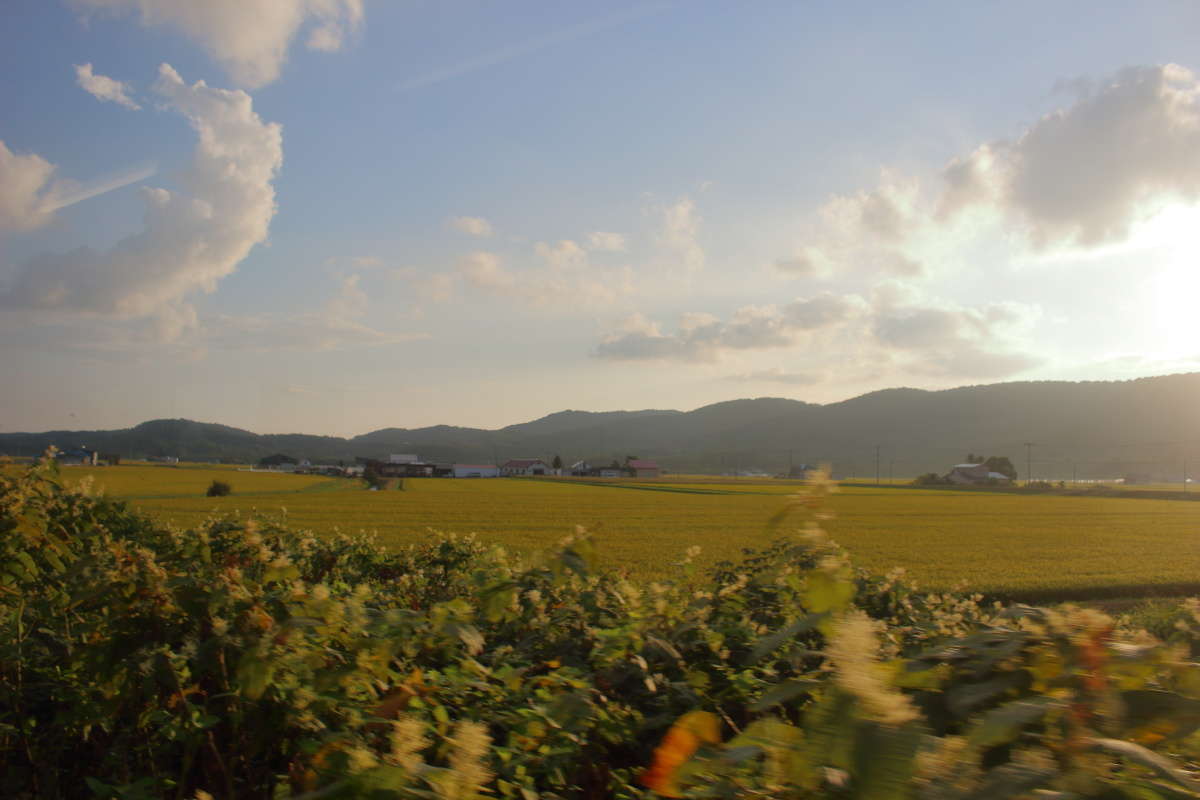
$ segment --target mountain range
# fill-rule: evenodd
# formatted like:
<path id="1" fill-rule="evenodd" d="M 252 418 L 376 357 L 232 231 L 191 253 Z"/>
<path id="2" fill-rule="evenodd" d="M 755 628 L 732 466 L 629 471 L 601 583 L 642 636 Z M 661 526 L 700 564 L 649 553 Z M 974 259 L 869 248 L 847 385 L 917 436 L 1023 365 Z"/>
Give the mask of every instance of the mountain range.
<path id="1" fill-rule="evenodd" d="M 738 399 L 686 411 L 660 410 L 597 412 L 569 410 L 494 430 L 439 425 L 420 428 L 386 428 L 350 438 L 300 434 L 259 434 L 223 425 L 180 419 L 149 420 L 130 429 L 0 434 L 0 454 L 35 457 L 52 444 L 61 449 L 84 446 L 128 459 L 172 455 L 186 461 L 253 462 L 279 452 L 318 463 L 352 462 L 356 457 L 386 458 L 389 453 L 413 453 L 435 462 L 501 463 L 508 458 L 561 456 L 566 464 L 583 459 L 599 465 L 630 456 L 654 459 L 669 471 L 711 473 L 786 472 L 790 465 L 829 463 L 839 477 L 905 477 L 931 471 L 944 472 L 970 454 L 1009 456 L 1021 474 L 1048 479 L 1109 478 L 1132 473 L 1164 480 L 1179 480 L 1190 469 L 1200 474 L 1200 372 L 1120 381 L 1002 383 L 933 391 L 905 388 L 877 391 L 836 403 L 816 404 L 781 398 Z"/>

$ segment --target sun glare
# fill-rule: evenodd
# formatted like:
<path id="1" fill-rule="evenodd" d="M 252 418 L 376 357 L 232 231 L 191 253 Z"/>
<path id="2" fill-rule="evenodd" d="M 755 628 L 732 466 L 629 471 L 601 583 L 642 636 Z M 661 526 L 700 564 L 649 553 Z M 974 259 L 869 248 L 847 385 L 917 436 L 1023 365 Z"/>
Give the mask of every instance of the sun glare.
<path id="1" fill-rule="evenodd" d="M 1146 328 L 1155 335 L 1158 354 L 1167 357 L 1193 357 L 1200 352 L 1200 308 L 1197 303 L 1200 298 L 1200 207 L 1175 206 L 1156 216 L 1146 227 L 1143 234 L 1165 258 L 1161 267 L 1153 272 L 1149 282 L 1150 305 Z"/>

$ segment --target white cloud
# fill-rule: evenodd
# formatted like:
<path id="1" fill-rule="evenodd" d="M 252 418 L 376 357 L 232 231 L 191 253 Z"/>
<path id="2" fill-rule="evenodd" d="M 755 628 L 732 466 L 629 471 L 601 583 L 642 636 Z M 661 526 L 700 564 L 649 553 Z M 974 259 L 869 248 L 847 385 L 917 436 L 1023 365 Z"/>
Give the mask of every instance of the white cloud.
<path id="1" fill-rule="evenodd" d="M 451 227 L 460 232 L 469 235 L 479 237 L 490 237 L 493 233 L 493 227 L 489 221 L 481 217 L 459 216 L 451 219 L 449 223 Z"/>
<path id="2" fill-rule="evenodd" d="M 1200 202 L 1200 78 L 1188 68 L 1172 64 L 1124 69 L 1104 82 L 1075 81 L 1075 101 L 1038 119 L 1014 139 L 986 142 L 946 165 L 935 192 L 922 194 L 917 179 L 885 168 L 875 189 L 831 197 L 818 211 L 794 254 L 774 262 L 779 272 L 804 277 L 860 270 L 879 275 L 918 277 L 928 272 L 923 258 L 913 253 L 932 252 L 944 256 L 961 234 L 965 248 L 980 234 L 968 225 L 955 228 L 968 211 L 1019 234 L 1020 240 L 1037 251 L 1057 246 L 1075 248 L 1075 254 L 1128 241 L 1132 230 L 1174 204 Z"/>
<path id="3" fill-rule="evenodd" d="M 694 312 L 683 315 L 676 333 L 664 333 L 658 325 L 639 314 L 629 317 L 620 330 L 605 336 L 593 353 L 596 357 L 615 360 L 670 360 L 706 362 L 716 361 L 725 350 L 759 350 L 794 346 L 803 332 L 811 332 L 848 322 L 863 312 L 867 304 L 856 295 L 842 296 L 823 294 L 809 299 L 800 299 L 784 305 L 748 306 L 739 308 L 726 323 L 711 314 Z"/>
<path id="4" fill-rule="evenodd" d="M 939 206 L 944 219 L 974 205 L 989 204 L 1010 215 L 1023 225 L 1036 248 L 1059 242 L 1088 247 L 1126 239 L 1132 225 L 1160 209 L 1165 202 L 1200 200 L 1200 82 L 1194 72 L 1175 64 L 1124 69 L 1098 88 L 1087 91 L 1073 105 L 1042 117 L 1014 141 L 995 141 L 952 163 L 944 173 L 946 187 Z"/>
<path id="5" fill-rule="evenodd" d="M 660 208 L 662 226 L 659 235 L 660 242 L 668 252 L 671 259 L 689 271 L 701 270 L 705 263 L 705 253 L 698 240 L 699 229 L 701 220 L 696 213 L 694 202 L 688 197 L 683 197 L 674 204 Z"/>
<path id="6" fill-rule="evenodd" d="M 976 308 L 962 307 L 951 304 L 935 304 L 884 291 L 875 295 L 870 335 L 885 349 L 907 355 L 906 367 L 912 371 L 939 377 L 986 378 L 1006 377 L 1035 367 L 1043 361 L 1025 343 L 1039 313 L 1036 308 L 1014 303 L 995 303 Z"/>
<path id="7" fill-rule="evenodd" d="M 309 48 L 328 52 L 340 49 L 346 36 L 361 26 L 364 15 L 362 0 L 205 0 L 201 2 L 174 0 L 74 0 L 75 5 L 85 9 L 109 11 L 115 13 L 137 13 L 143 26 L 165 26 L 177 30 L 200 44 L 228 71 L 235 81 L 249 88 L 261 87 L 277 79 L 292 41 L 302 26 L 309 24 L 313 27 L 307 42 Z"/>
<path id="8" fill-rule="evenodd" d="M 493 290 L 510 288 L 516 285 L 516 278 L 501 265 L 499 257 L 493 253 L 485 251 L 476 251 L 463 258 L 458 265 L 458 270 L 468 283 L 477 288 Z"/>
<path id="9" fill-rule="evenodd" d="M 626 250 L 626 238 L 623 234 L 612 232 L 595 231 L 588 234 L 587 239 L 587 249 L 599 252 L 622 252 Z"/>
<path id="10" fill-rule="evenodd" d="M 844 370 L 848 364 L 890 364 L 902 375 L 916 373 L 939 377 L 999 378 L 1031 369 L 1042 361 L 1032 354 L 1027 340 L 1038 310 L 1014 303 L 997 303 L 974 309 L 925 300 L 909 286 L 888 284 L 876 291 L 869 302 L 856 295 L 821 294 L 779 306 L 747 306 L 739 309 L 726 321 L 709 314 L 685 314 L 675 332 L 665 332 L 658 324 L 639 314 L 630 317 L 620 329 L 603 338 L 592 355 L 609 360 L 663 360 L 687 362 L 714 362 L 730 352 L 796 348 L 803 343 L 805 360 L 816 367 L 803 373 L 761 371 L 733 377 L 736 379 L 814 384 L 825 371 Z"/>
<path id="11" fill-rule="evenodd" d="M 816 219 L 804 236 L 804 243 L 790 256 L 777 259 L 774 266 L 781 272 L 796 277 L 821 277 L 858 270 L 877 275 L 917 276 L 924 273 L 923 265 L 903 251 L 904 246 L 927 225 L 928 213 L 921 207 L 918 181 L 885 168 L 875 189 L 848 195 L 834 195 L 817 210 Z"/>
<path id="12" fill-rule="evenodd" d="M 103 75 L 95 74 L 91 62 L 81 65 L 75 65 L 76 74 L 78 85 L 94 97 L 102 101 L 112 102 L 133 110 L 140 110 L 140 106 L 134 101 L 130 95 L 131 90 L 129 85 Z"/>
<path id="13" fill-rule="evenodd" d="M 95 313 L 127 318 L 149 316 L 197 291 L 212 291 L 220 279 L 232 273 L 254 245 L 264 241 L 275 210 L 274 177 L 282 162 L 282 136 L 279 124 L 263 122 L 253 110 L 250 96 L 244 92 L 210 88 L 202 81 L 188 86 L 169 65 L 163 64 L 155 88 L 168 107 L 186 117 L 199 136 L 193 162 L 181 181 L 187 193 L 173 193 L 161 188 L 143 189 L 146 206 L 144 229 L 100 253 L 85 247 L 63 254 L 42 254 L 23 266 L 6 292 L 0 293 L 0 307 Z"/>
<path id="14" fill-rule="evenodd" d="M 49 221 L 50 213 L 47 208 L 52 176 L 57 167 L 35 153 L 21 154 L 13 153 L 0 139 L 0 230 L 31 230 Z"/>
<path id="15" fill-rule="evenodd" d="M 566 269 L 586 266 L 587 256 L 583 248 L 571 240 L 561 240 L 555 245 L 550 245 L 544 242 L 535 243 L 535 253 L 540 257 L 550 266 L 557 269 Z"/>

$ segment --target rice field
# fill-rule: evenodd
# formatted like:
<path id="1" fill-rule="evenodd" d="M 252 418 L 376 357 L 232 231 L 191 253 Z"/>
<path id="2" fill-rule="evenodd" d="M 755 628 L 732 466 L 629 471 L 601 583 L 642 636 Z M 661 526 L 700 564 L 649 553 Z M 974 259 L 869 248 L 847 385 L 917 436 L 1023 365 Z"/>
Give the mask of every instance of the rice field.
<path id="1" fill-rule="evenodd" d="M 64 469 L 68 481 L 91 475 L 95 485 L 158 518 L 189 526 L 212 514 L 256 512 L 285 517 L 290 524 L 323 533 L 370 531 L 388 545 L 401 545 L 430 536 L 432 531 L 478 534 L 481 539 L 525 552 L 550 548 L 579 524 L 595 533 L 603 559 L 642 577 L 667 576 L 689 546 L 700 545 L 704 563 L 738 556 L 742 548 L 765 545 L 778 534 L 766 531 L 767 522 L 796 488 L 795 482 L 681 479 L 688 482 L 584 482 L 507 479 L 472 480 L 406 479 L 403 490 L 365 491 L 359 481 L 311 476 L 242 472 L 213 468 L 121 467 Z M 925 587 L 948 588 L 962 584 L 987 594 L 1032 599 L 1123 597 L 1200 592 L 1200 503 L 1176 500 L 1010 494 L 852 486 L 834 495 L 830 505 L 836 516 L 825 527 L 860 565 L 879 572 L 902 566 Z M 205 498 L 204 490 L 215 476 L 232 484 L 235 493 L 224 498 Z"/>

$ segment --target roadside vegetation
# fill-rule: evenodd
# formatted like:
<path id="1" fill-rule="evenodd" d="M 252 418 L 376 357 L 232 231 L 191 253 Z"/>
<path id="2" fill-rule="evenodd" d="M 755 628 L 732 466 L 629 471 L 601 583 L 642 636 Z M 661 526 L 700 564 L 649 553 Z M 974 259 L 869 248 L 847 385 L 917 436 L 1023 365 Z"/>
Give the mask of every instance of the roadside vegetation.
<path id="1" fill-rule="evenodd" d="M 472 539 L 428 537 L 422 544 L 390 551 L 363 537 L 325 536 L 251 517 L 212 518 L 188 530 L 161 525 L 114 500 L 65 487 L 52 466 L 0 477 L 0 793 L 7 797 L 76 798 L 409 797 L 413 798 L 808 797 L 939 799 L 986 797 L 1171 798 L 1199 796 L 1192 773 L 1200 756 L 1200 607 L 1177 607 L 1156 638 L 1087 608 L 1002 607 L 962 593 L 921 591 L 898 574 L 881 575 L 857 568 L 819 527 L 831 522 L 824 481 L 774 505 L 773 541 L 707 570 L 683 552 L 662 581 L 639 581 L 597 563 L 595 538 L 580 530 L 541 558 L 524 558 Z"/>

